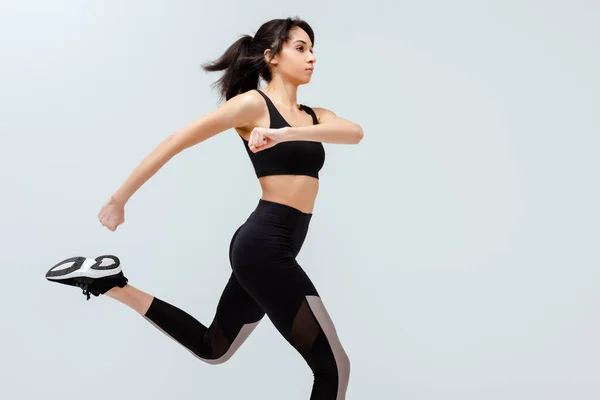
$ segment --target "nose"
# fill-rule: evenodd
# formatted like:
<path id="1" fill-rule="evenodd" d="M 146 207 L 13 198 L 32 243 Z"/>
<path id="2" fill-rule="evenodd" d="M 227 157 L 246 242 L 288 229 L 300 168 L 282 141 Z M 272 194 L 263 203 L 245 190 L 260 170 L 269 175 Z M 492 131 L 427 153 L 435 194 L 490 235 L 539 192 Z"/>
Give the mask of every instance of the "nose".
<path id="1" fill-rule="evenodd" d="M 313 63 L 315 63 L 316 62 L 316 58 L 313 53 L 309 53 L 308 60 L 308 62 Z"/>

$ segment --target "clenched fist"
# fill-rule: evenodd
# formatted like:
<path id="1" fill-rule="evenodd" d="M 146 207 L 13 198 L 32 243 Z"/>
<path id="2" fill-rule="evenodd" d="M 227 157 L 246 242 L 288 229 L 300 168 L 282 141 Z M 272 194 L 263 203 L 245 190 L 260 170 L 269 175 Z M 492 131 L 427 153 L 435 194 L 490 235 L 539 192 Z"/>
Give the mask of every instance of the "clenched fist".
<path id="1" fill-rule="evenodd" d="M 112 196 L 111 196 L 107 203 L 103 206 L 98 215 L 99 220 L 103 226 L 107 227 L 110 231 L 115 231 L 118 226 L 124 222 L 124 209 L 125 203 L 115 201 Z"/>
<path id="2" fill-rule="evenodd" d="M 255 153 L 272 147 L 288 139 L 288 128 L 282 128 L 276 129 L 256 127 L 252 131 L 248 141 L 248 145 L 251 151 Z"/>

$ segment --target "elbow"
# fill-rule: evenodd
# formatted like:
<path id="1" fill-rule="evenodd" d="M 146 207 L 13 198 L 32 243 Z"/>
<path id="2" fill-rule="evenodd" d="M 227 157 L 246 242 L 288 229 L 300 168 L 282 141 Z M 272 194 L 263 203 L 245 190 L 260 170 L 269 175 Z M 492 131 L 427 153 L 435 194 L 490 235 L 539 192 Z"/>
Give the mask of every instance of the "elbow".
<path id="1" fill-rule="evenodd" d="M 363 138 L 363 130 L 361 126 L 357 124 L 356 123 L 355 136 L 355 140 L 354 144 L 357 144 L 361 142 Z"/>

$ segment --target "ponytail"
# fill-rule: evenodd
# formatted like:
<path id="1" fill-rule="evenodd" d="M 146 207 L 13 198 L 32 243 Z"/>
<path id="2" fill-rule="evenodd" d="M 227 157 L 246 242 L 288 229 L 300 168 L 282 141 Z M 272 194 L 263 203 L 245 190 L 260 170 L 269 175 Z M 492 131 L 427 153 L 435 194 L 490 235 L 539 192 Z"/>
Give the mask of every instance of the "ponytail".
<path id="1" fill-rule="evenodd" d="M 229 99 L 241 93 L 258 88 L 259 78 L 261 67 L 263 63 L 263 54 L 254 52 L 253 45 L 253 38 L 248 35 L 244 35 L 232 44 L 224 53 L 221 57 L 214 61 L 203 65 L 202 67 L 205 71 L 212 72 L 225 70 L 224 74 L 212 85 L 218 88 L 221 98 Z"/>

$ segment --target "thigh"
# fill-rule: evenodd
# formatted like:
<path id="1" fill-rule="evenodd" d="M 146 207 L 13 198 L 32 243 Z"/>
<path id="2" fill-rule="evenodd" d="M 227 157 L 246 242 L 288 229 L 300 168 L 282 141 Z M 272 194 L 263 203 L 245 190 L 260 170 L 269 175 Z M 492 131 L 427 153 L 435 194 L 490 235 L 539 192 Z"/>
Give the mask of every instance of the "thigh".
<path id="1" fill-rule="evenodd" d="M 327 334 L 336 336 L 332 339 L 337 342 L 337 336 L 329 315 L 322 314 L 324 310 L 317 290 L 306 273 L 296 260 L 293 243 L 287 231 L 279 227 L 265 224 L 246 224 L 239 232 L 230 253 L 234 273 L 239 283 L 261 308 L 288 342 L 306 358 L 315 345 L 329 347 Z M 320 353 L 327 352 L 327 349 L 320 349 Z M 331 358 L 331 348 L 329 352 Z"/>
<path id="2" fill-rule="evenodd" d="M 255 323 L 261 320 L 265 313 L 261 307 L 251 295 L 242 287 L 233 273 L 232 273 L 222 293 L 218 302 L 214 319 L 230 341 L 236 337 L 237 333 L 242 325 Z"/>
<path id="3" fill-rule="evenodd" d="M 215 315 L 213 320 L 207 331 L 207 335 L 204 340 L 210 342 L 213 348 L 213 353 L 219 356 L 215 359 L 207 362 L 221 363 L 227 361 L 239 348 L 246 340 L 258 324 L 265 314 L 261 307 L 247 292 L 239 283 L 234 274 L 232 273 L 222 293 L 218 302 Z"/>
<path id="4" fill-rule="evenodd" d="M 273 261 L 265 265 L 254 267 L 254 273 L 241 277 L 240 283 L 258 304 L 267 315 L 274 325 L 287 341 L 306 358 L 315 345 L 330 347 L 338 346 L 339 341 L 332 321 L 324 306 L 314 285 L 301 266 L 293 259 Z M 333 347 L 327 350 L 333 357 Z M 320 336 L 321 340 L 317 340 Z"/>

